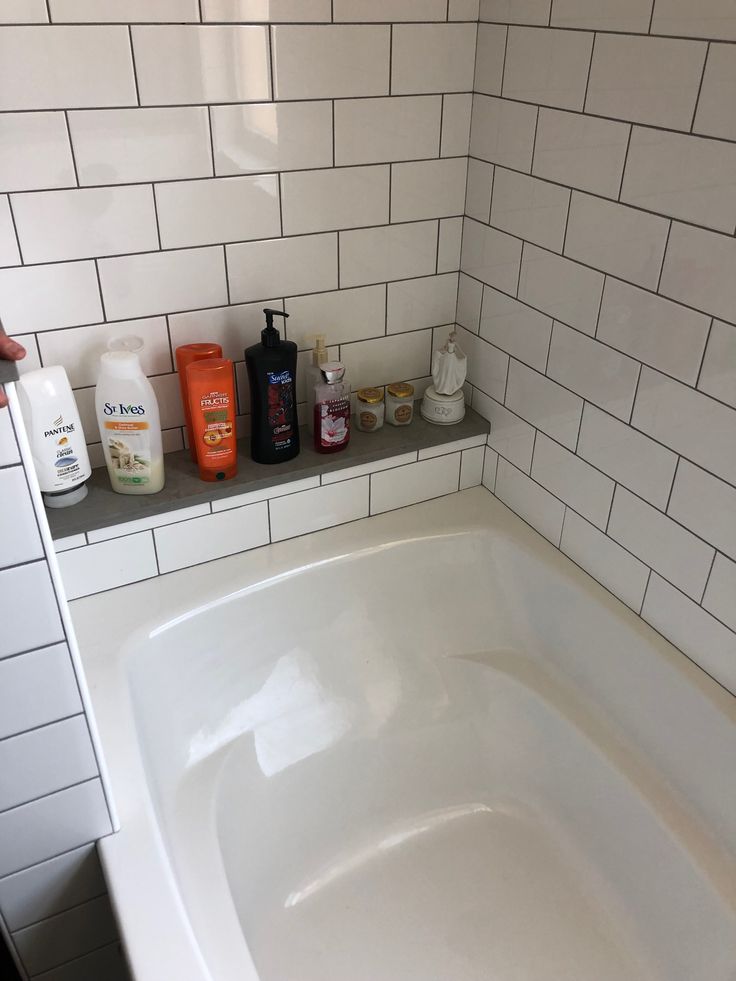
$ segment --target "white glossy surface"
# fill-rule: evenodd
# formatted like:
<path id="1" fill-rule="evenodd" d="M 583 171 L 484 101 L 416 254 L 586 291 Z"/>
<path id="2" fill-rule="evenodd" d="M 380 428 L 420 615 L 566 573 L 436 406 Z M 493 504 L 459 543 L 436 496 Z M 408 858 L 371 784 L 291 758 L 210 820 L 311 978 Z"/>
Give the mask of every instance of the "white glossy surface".
<path id="1" fill-rule="evenodd" d="M 435 273 L 437 250 L 437 223 L 433 221 L 421 221 L 341 232 L 340 237 L 340 286 L 360 286 L 398 279 L 412 278 Z"/>
<path id="2" fill-rule="evenodd" d="M 122 832 L 102 842 L 103 856 L 137 981 L 173 976 L 182 981 L 281 981 L 286 977 L 387 981 L 451 977 L 457 981 L 500 979 L 683 981 L 727 981 L 735 967 L 734 789 L 724 777 L 734 752 L 734 700 L 558 553 L 551 550 L 482 489 L 451 498 L 176 574 L 116 595 L 80 601 L 74 611 L 121 814 Z M 120 643 L 99 630 L 122 599 L 137 608 L 140 624 Z M 451 565 L 455 578 L 439 580 L 429 574 L 438 562 Z"/>
<path id="3" fill-rule="evenodd" d="M 364 26 L 355 25 L 303 26 L 282 25 L 272 28 L 273 48 L 274 94 L 275 99 L 299 99 L 388 95 L 390 70 L 390 28 L 386 25 Z"/>
<path id="4" fill-rule="evenodd" d="M 578 110 L 583 108 L 594 35 L 588 33 L 547 30 L 514 26 L 509 28 L 503 82 L 503 96 L 508 98 Z"/>
<path id="5" fill-rule="evenodd" d="M 371 99 L 343 99 L 335 101 L 335 161 L 337 165 L 376 163 L 395 160 L 415 160 L 436 155 L 440 136 L 440 122 L 442 115 L 442 100 L 440 96 L 419 96 Z"/>
<path id="6" fill-rule="evenodd" d="M 472 156 L 519 170 L 527 171 L 531 168 L 534 144 L 534 136 L 538 111 L 536 107 L 483 95 L 474 95 L 473 106 L 470 151 Z"/>
<path id="7" fill-rule="evenodd" d="M 551 318 L 490 287 L 484 287 L 482 313 L 480 324 L 480 336 L 509 354 L 540 371 L 544 371 L 546 365 L 553 322 Z"/>
<path id="8" fill-rule="evenodd" d="M 0 186 L 7 191 L 71 186 L 75 184 L 74 170 L 64 116 L 62 112 L 40 112 L 36 113 L 0 113 Z"/>
<path id="9" fill-rule="evenodd" d="M 391 72 L 391 93 L 396 94 L 465 92 L 473 90 L 474 58 L 476 35 L 476 25 L 469 24 L 396 24 L 393 29 Z"/>
<path id="10" fill-rule="evenodd" d="M 533 171 L 535 175 L 609 197 L 617 197 L 622 175 L 630 127 L 625 124 L 547 108 L 540 108 L 535 145 Z"/>
<path id="11" fill-rule="evenodd" d="M 604 283 L 604 276 L 600 273 L 550 252 L 527 245 L 524 252 L 519 284 L 519 298 L 534 307 L 577 329 L 593 334 Z"/>
<path id="12" fill-rule="evenodd" d="M 567 221 L 570 193 L 568 189 L 496 166 L 493 182 L 493 196 L 491 208 L 491 222 L 494 226 L 540 246 L 556 252 L 562 251 Z"/>
<path id="13" fill-rule="evenodd" d="M 463 231 L 461 269 L 473 277 L 510 294 L 515 292 L 518 281 L 522 247 L 521 242 L 512 236 L 471 219 L 465 219 Z"/>

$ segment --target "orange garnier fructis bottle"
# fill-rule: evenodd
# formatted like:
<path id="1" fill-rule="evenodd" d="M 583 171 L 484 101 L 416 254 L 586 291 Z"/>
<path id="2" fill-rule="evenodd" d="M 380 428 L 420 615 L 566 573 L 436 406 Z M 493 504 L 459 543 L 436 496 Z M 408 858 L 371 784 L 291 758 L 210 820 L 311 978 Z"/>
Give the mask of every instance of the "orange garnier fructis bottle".
<path id="1" fill-rule="evenodd" d="M 186 367 L 187 387 L 192 424 L 193 437 L 200 477 L 204 481 L 219 481 L 234 477 L 237 472 L 237 452 L 235 427 L 236 403 L 233 361 L 225 358 L 211 358 L 192 362 Z"/>

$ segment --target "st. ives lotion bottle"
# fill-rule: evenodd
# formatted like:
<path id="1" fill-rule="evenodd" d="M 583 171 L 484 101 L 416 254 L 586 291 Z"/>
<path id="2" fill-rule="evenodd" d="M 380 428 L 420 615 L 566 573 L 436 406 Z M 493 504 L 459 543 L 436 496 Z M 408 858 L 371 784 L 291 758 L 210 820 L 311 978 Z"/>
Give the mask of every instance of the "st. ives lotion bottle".
<path id="1" fill-rule="evenodd" d="M 159 410 L 154 390 L 143 371 L 137 354 L 128 350 L 114 350 L 102 355 L 95 399 L 97 417 L 105 460 L 113 490 L 123 494 L 155 494 L 163 488 L 165 481 Z"/>

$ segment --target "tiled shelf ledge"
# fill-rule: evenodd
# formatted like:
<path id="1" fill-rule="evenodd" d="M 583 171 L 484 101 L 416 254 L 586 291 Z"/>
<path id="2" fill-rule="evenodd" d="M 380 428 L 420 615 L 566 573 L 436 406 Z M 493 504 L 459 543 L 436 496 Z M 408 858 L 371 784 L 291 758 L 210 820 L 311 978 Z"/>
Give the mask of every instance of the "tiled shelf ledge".
<path id="1" fill-rule="evenodd" d="M 157 495 L 129 496 L 111 491 L 106 468 L 95 469 L 88 484 L 89 492 L 84 502 L 66 509 L 46 510 L 53 538 L 59 540 L 200 505 L 207 505 L 254 492 L 264 492 L 295 481 L 362 467 L 368 472 L 371 464 L 409 453 L 417 453 L 465 441 L 484 442 L 490 423 L 468 407 L 463 422 L 453 426 L 443 427 L 431 425 L 421 418 L 417 402 L 414 421 L 407 427 L 385 426 L 376 433 L 366 434 L 354 429 L 347 449 L 332 456 L 315 453 L 306 430 L 302 429 L 302 451 L 294 460 L 278 465 L 259 465 L 250 459 L 248 439 L 239 441 L 239 469 L 236 477 L 223 483 L 201 482 L 187 450 L 165 455 L 166 485 Z"/>

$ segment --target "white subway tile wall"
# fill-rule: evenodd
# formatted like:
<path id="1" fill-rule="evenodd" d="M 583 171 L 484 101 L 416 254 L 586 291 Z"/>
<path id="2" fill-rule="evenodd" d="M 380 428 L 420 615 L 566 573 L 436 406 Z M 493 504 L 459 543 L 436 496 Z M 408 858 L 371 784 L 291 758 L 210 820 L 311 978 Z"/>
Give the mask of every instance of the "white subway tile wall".
<path id="1" fill-rule="evenodd" d="M 457 320 L 472 334 L 472 405 L 491 422 L 484 485 L 704 668 L 726 684 L 734 677 L 736 626 L 733 616 L 736 546 L 736 48 L 734 3 L 714 0 L 481 0 Z M 501 354 L 509 357 L 506 379 L 498 374 Z"/>

